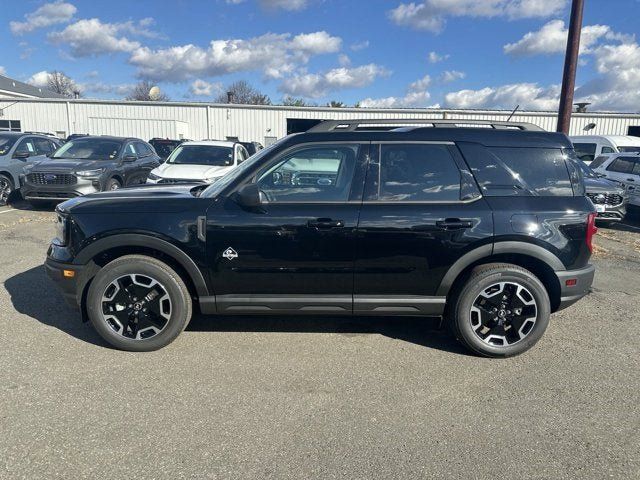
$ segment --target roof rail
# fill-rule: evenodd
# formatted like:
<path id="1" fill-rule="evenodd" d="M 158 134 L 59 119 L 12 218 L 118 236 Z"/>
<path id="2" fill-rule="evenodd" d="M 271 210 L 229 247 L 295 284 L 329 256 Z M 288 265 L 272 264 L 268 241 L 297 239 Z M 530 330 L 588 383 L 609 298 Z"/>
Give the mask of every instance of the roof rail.
<path id="1" fill-rule="evenodd" d="M 310 128 L 307 132 L 312 133 L 320 132 L 370 130 L 380 130 L 389 125 L 408 126 L 419 126 L 418 129 L 427 126 L 438 128 L 475 127 L 486 127 L 494 129 L 511 129 L 525 131 L 544 131 L 542 128 L 531 123 L 484 120 L 452 119 L 361 119 L 339 120 L 326 120 Z M 362 125 L 371 127 L 369 128 L 358 128 Z"/>

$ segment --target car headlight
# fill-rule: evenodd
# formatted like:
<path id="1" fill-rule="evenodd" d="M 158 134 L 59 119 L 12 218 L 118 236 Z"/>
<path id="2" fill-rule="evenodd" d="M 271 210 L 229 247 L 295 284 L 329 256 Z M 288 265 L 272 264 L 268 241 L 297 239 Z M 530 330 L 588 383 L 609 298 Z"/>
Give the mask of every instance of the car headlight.
<path id="1" fill-rule="evenodd" d="M 216 177 L 212 177 L 204 179 L 205 183 L 211 184 L 215 182 L 221 178 L 222 177 L 218 176 Z"/>
<path id="2" fill-rule="evenodd" d="M 60 246 L 65 246 L 67 243 L 68 229 L 68 225 L 69 221 L 68 217 L 60 213 L 56 212 L 56 218 L 55 222 L 56 234 L 55 243 Z"/>
<path id="3" fill-rule="evenodd" d="M 160 176 L 153 173 L 149 173 L 147 178 L 149 179 L 147 180 L 157 181 L 161 179 L 161 177 Z"/>
<path id="4" fill-rule="evenodd" d="M 97 169 L 80 171 L 76 172 L 76 175 L 80 177 L 96 177 L 102 174 L 105 170 L 104 168 L 101 168 Z"/>

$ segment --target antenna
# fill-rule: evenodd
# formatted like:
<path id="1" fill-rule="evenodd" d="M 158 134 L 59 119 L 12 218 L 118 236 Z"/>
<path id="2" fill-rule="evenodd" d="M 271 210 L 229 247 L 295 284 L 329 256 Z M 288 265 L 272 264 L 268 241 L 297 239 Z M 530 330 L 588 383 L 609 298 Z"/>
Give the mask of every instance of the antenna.
<path id="1" fill-rule="evenodd" d="M 518 104 L 513 110 L 507 119 L 507 122 L 509 122 L 519 108 L 521 106 Z"/>

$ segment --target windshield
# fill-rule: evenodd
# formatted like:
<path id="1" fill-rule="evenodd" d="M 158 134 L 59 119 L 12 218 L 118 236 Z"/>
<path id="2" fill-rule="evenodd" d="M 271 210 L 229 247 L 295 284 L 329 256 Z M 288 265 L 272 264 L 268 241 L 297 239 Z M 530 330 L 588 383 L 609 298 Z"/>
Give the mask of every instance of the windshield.
<path id="1" fill-rule="evenodd" d="M 245 172 L 250 171 L 253 167 L 261 162 L 263 158 L 270 154 L 286 137 L 261 150 L 242 163 L 237 167 L 231 170 L 202 192 L 202 197 L 215 197 L 238 178 L 242 177 Z"/>
<path id="2" fill-rule="evenodd" d="M 640 152 L 640 146 L 621 146 L 617 149 L 621 152 L 627 153 Z"/>
<path id="3" fill-rule="evenodd" d="M 6 155 L 11 148 L 19 137 L 12 135 L 3 135 L 5 136 L 0 135 L 0 155 Z"/>
<path id="4" fill-rule="evenodd" d="M 173 151 L 167 160 L 168 164 L 202 165 L 215 166 L 229 166 L 233 164 L 233 147 L 202 145 L 181 145 Z"/>
<path id="5" fill-rule="evenodd" d="M 57 159 L 97 160 L 112 160 L 117 158 L 124 142 L 109 139 L 93 138 L 78 138 L 66 143 L 53 154 L 50 158 Z"/>

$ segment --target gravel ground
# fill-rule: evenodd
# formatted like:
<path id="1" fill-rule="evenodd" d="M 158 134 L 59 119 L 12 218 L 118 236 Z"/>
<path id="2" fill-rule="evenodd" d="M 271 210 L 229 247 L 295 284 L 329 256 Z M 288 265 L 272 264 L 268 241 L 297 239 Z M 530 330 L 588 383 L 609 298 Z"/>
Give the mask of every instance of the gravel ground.
<path id="1" fill-rule="evenodd" d="M 68 478 L 276 479 L 389 478 L 565 479 L 640 478 L 640 222 L 599 230 L 595 258 L 597 273 L 592 295 L 554 317 L 546 334 L 534 349 L 522 356 L 505 360 L 490 360 L 469 355 L 432 321 L 421 319 L 228 318 L 196 318 L 178 340 L 161 351 L 144 354 L 125 353 L 108 348 L 76 312 L 67 307 L 42 268 L 46 247 L 54 229 L 52 212 L 0 209 L 0 365 L 0 477 L 9 479 Z"/>

